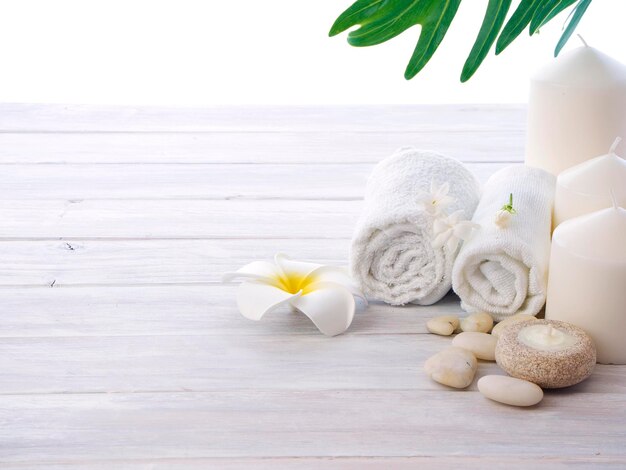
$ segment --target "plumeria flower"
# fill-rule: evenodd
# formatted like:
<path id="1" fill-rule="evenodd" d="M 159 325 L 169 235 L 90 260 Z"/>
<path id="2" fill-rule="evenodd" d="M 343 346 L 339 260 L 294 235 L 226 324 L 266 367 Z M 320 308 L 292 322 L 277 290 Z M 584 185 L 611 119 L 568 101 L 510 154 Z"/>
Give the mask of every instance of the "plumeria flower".
<path id="1" fill-rule="evenodd" d="M 429 193 L 424 192 L 418 196 L 417 202 L 425 211 L 434 216 L 438 216 L 444 212 L 446 208 L 455 202 L 454 198 L 448 195 L 450 187 L 448 182 L 438 185 L 434 184 L 436 183 L 432 179 Z"/>
<path id="2" fill-rule="evenodd" d="M 512 216 L 518 212 L 513 208 L 513 197 L 512 192 L 509 197 L 509 201 L 508 204 L 503 205 L 501 209 L 496 212 L 494 219 L 494 224 L 499 228 L 506 228 L 510 223 Z"/>
<path id="3" fill-rule="evenodd" d="M 258 321 L 267 313 L 281 306 L 289 305 L 306 315 L 324 335 L 333 336 L 343 333 L 351 324 L 356 307 L 355 297 L 360 298 L 367 304 L 365 297 L 356 287 L 345 268 L 317 264 L 292 260 L 283 254 L 277 254 L 274 259 L 274 263 L 263 261 L 256 261 L 244 266 L 234 273 L 226 273 L 222 279 L 227 282 L 238 278 L 244 280 L 238 289 L 237 302 L 239 310 L 244 317 Z"/>
<path id="4" fill-rule="evenodd" d="M 479 225 L 463 219 L 463 211 L 459 210 L 445 217 L 440 217 L 434 220 L 433 227 L 435 237 L 432 243 L 433 247 L 438 248 L 445 246 L 449 253 L 454 253 L 457 249 L 461 240 L 465 241 L 470 237 L 474 229 L 478 228 Z"/>

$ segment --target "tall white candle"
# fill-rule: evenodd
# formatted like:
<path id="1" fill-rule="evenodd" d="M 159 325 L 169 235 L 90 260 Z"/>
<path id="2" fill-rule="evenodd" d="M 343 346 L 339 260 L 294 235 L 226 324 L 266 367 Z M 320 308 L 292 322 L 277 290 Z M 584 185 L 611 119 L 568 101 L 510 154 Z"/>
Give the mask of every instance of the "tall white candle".
<path id="1" fill-rule="evenodd" d="M 596 345 L 598 363 L 626 364 L 626 210 L 617 206 L 615 199 L 614 206 L 609 208 L 571 219 L 560 224 L 553 233 L 545 319 L 566 321 L 581 327 L 592 337 Z"/>
<path id="2" fill-rule="evenodd" d="M 609 195 L 608 189 L 613 190 L 619 206 L 626 207 L 626 160 L 616 155 L 615 150 L 621 139 L 617 138 L 607 155 L 601 156 L 587 161 L 566 170 L 559 174 L 557 182 L 554 209 L 553 226 L 555 227 L 565 220 L 612 206 Z"/>
<path id="3" fill-rule="evenodd" d="M 531 81 L 528 114 L 528 129 L 526 153 L 526 164 L 542 168 L 556 175 L 566 169 L 603 153 L 616 136 L 626 136 L 626 66 L 594 48 L 586 45 L 561 55 L 535 75 Z"/>

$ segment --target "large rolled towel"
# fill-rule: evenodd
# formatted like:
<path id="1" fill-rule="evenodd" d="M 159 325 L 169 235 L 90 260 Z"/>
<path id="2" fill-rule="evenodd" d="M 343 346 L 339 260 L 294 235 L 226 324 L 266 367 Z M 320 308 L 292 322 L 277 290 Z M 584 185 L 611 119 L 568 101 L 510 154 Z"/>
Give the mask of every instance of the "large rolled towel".
<path id="1" fill-rule="evenodd" d="M 481 226 L 462 247 L 456 260 L 453 271 L 453 289 L 461 299 L 463 308 L 469 312 L 482 311 L 490 313 L 497 321 L 517 313 L 536 315 L 545 304 L 550 245 L 551 215 L 555 189 L 555 177 L 545 171 L 520 165 L 512 165 L 493 174 L 484 187 L 482 196 L 471 221 Z M 508 224 L 496 225 L 495 220 L 496 214 L 509 201 L 509 194 L 513 194 L 513 209 L 517 212 L 508 218 Z"/>
<path id="2" fill-rule="evenodd" d="M 471 218 L 479 198 L 479 185 L 476 179 L 459 161 L 435 153 L 408 148 L 403 148 L 377 165 L 368 179 L 365 195 L 364 208 L 352 240 L 350 257 L 351 271 L 366 296 L 395 305 L 401 305 L 411 302 L 423 305 L 429 305 L 441 299 L 451 288 L 451 271 L 458 248 L 450 243 L 437 247 L 433 246 L 435 212 L 445 207 L 445 212 L 438 214 L 439 218 L 458 211 L 455 217 L 462 220 Z M 431 204 L 430 196 L 434 191 L 441 207 Z M 449 192 L 445 195 L 448 184 Z"/>

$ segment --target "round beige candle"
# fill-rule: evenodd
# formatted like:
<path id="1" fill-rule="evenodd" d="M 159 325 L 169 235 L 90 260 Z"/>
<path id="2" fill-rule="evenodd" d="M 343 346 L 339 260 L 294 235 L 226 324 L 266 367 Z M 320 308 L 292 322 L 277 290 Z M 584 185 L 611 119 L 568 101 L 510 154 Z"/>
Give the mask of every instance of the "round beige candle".
<path id="1" fill-rule="evenodd" d="M 616 149 L 622 139 L 618 137 L 611 147 L 608 154 L 592 159 L 570 168 L 560 173 L 557 179 L 553 223 L 553 228 L 568 219 L 606 208 L 611 206 L 611 201 L 607 192 L 607 188 L 613 188 L 619 206 L 626 207 L 626 161 L 615 153 Z"/>
<path id="2" fill-rule="evenodd" d="M 585 379 L 591 374 L 596 362 L 596 350 L 592 340 L 587 333 L 577 326 L 564 322 L 552 320 L 536 320 L 531 323 L 520 323 L 512 325 L 503 331 L 496 344 L 495 358 L 498 365 L 510 375 L 514 377 L 532 382 L 543 388 L 559 388 L 573 385 Z"/>
<path id="3" fill-rule="evenodd" d="M 573 336 L 549 324 L 540 324 L 524 327 L 518 334 L 518 338 L 520 342 L 534 349 L 545 351 L 561 351 L 569 348 L 577 343 L 577 339 Z"/>
<path id="4" fill-rule="evenodd" d="M 597 358 L 600 363 L 626 364 L 626 210 L 618 207 L 615 198 L 613 207 L 605 209 L 565 221 L 557 227 L 553 234 L 547 294 L 546 319 L 565 321 L 578 326 L 587 332 L 595 342 L 597 350 Z"/>
<path id="5" fill-rule="evenodd" d="M 605 152 L 608 144 L 618 135 L 626 136 L 626 66 L 594 48 L 585 45 L 560 55 L 531 79 L 528 114 L 528 128 L 526 152 L 526 164 L 544 169 L 556 175 L 562 171 Z"/>

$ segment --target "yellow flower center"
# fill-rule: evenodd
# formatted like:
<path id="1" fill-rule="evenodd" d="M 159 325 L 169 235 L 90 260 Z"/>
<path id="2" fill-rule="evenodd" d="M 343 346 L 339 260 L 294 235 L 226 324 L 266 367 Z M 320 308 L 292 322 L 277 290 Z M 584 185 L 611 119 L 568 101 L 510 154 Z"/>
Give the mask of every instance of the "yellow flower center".
<path id="1" fill-rule="evenodd" d="M 290 273 L 287 275 L 282 275 L 277 278 L 281 289 L 291 294 L 295 294 L 302 290 L 302 295 L 304 295 L 312 291 L 311 287 L 316 282 L 315 276 L 303 276 L 298 274 Z"/>

